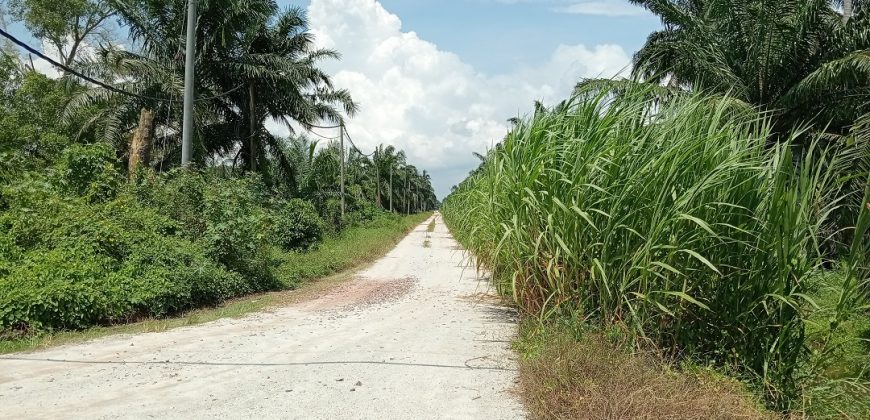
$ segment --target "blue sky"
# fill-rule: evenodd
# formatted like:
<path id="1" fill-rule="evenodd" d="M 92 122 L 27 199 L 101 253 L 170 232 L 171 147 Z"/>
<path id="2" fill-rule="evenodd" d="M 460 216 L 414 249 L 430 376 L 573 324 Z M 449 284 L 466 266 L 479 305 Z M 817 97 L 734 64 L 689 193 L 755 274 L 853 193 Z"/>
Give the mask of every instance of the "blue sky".
<path id="1" fill-rule="evenodd" d="M 505 135 L 508 125 L 507 118 L 525 115 L 536 99 L 551 104 L 565 98 L 576 82 L 585 77 L 612 77 L 629 69 L 631 55 L 642 46 L 648 34 L 660 27 L 659 20 L 643 9 L 622 0 L 313 0 L 301 4 L 308 8 L 313 29 L 323 46 L 336 49 L 345 55 L 341 62 L 327 64 L 338 85 L 349 89 L 364 109 L 349 125 L 349 130 L 362 149 L 371 148 L 382 142 L 406 149 L 411 162 L 430 171 L 439 197 L 443 197 L 478 164 L 471 152 L 483 153 Z"/>
<path id="2" fill-rule="evenodd" d="M 387 10 L 398 15 L 402 19 L 405 29 L 417 32 L 422 38 L 433 42 L 446 50 L 455 52 L 467 62 L 484 72 L 497 73 L 507 68 L 531 64 L 547 59 L 550 52 L 560 44 L 581 44 L 590 45 L 614 43 L 631 52 L 640 48 L 649 33 L 659 26 L 658 19 L 624 0 L 617 0 L 610 3 L 631 7 L 638 14 L 625 16 L 610 16 L 559 12 L 572 5 L 582 3 L 578 1 L 541 0 L 509 2 L 493 0 L 386 0 L 381 2 Z"/>
<path id="3" fill-rule="evenodd" d="M 628 74 L 631 55 L 641 47 L 649 33 L 661 27 L 657 18 L 626 0 L 278 0 L 283 7 L 292 4 L 306 7 L 318 45 L 340 51 L 343 60 L 323 63 L 337 86 L 349 89 L 363 110 L 348 123 L 348 132 L 360 148 L 367 152 L 380 144 L 391 144 L 406 151 L 411 164 L 430 172 L 437 194 L 441 199 L 479 163 L 471 152 L 484 153 L 504 136 L 508 127 L 507 118 L 526 115 L 536 99 L 549 105 L 567 97 L 576 81 L 588 77 L 611 77 Z M 25 34 L 20 24 L 10 26 L 11 31 L 34 45 L 38 42 Z M 276 125 L 269 128 L 280 134 L 287 131 Z M 48 70 L 49 66 L 38 63 L 37 67 Z"/>

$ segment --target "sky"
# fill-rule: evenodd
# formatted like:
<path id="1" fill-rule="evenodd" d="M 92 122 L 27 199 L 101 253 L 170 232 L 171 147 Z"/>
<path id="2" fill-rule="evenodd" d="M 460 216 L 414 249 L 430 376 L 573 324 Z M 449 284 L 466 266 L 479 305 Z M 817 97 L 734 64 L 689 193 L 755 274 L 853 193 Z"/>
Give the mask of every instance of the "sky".
<path id="1" fill-rule="evenodd" d="M 660 28 L 659 20 L 640 7 L 620 0 L 277 0 L 281 6 L 305 6 L 318 47 L 336 49 L 342 56 L 341 60 L 324 61 L 321 66 L 332 75 L 335 86 L 348 89 L 362 110 L 347 122 L 347 132 L 362 152 L 369 153 L 379 144 L 392 145 L 405 151 L 411 164 L 430 173 L 438 198 L 444 198 L 479 162 L 472 152 L 483 154 L 506 135 L 509 118 L 527 116 L 536 99 L 549 106 L 567 97 L 578 80 L 589 77 L 615 77 L 629 73 L 631 57 L 643 44 L 649 33 Z M 17 23 L 9 30 L 34 46 L 36 43 Z M 288 134 L 287 129 L 272 123 L 269 128 L 278 134 Z M 38 69 L 56 74 L 48 64 L 36 63 Z M 318 130 L 329 137 L 338 134 Z"/>
<path id="2" fill-rule="evenodd" d="M 347 125 L 348 133 L 360 149 L 367 153 L 381 143 L 390 144 L 406 151 L 410 163 L 430 173 L 439 199 L 480 163 L 471 152 L 484 153 L 507 134 L 509 118 L 528 115 L 536 99 L 551 105 L 567 97 L 576 83 L 584 77 L 612 77 L 630 72 L 631 55 L 642 46 L 649 33 L 661 27 L 658 18 L 625 0 L 314 0 L 283 3 L 306 6 L 318 46 L 339 50 L 342 60 L 323 63 L 338 87 L 348 88 L 362 109 Z"/>

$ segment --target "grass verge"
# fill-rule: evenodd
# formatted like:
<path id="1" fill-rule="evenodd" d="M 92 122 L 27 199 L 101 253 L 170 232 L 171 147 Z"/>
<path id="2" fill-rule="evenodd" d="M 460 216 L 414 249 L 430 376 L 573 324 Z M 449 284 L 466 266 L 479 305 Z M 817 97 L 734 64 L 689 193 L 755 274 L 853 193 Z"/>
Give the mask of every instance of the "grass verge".
<path id="1" fill-rule="evenodd" d="M 538 322 L 525 322 L 520 329 L 520 336 L 514 345 L 519 354 L 520 390 L 531 419 L 756 419 L 773 418 L 739 381 L 727 378 L 711 370 L 693 367 L 678 369 L 663 363 L 658 355 L 633 353 L 613 339 L 596 332 L 574 333 L 566 327 L 554 325 L 541 326 Z"/>
<path id="2" fill-rule="evenodd" d="M 423 213 L 402 217 L 394 216 L 384 217 L 362 226 L 347 229 L 338 236 L 326 238 L 316 250 L 304 253 L 285 253 L 275 256 L 279 264 L 278 275 L 287 290 L 256 294 L 230 300 L 216 307 L 197 309 L 172 317 L 147 319 L 127 324 L 94 327 L 78 331 L 58 331 L 20 338 L 0 340 L 0 354 L 35 350 L 59 345 L 77 343 L 115 334 L 130 334 L 165 331 L 174 328 L 200 324 L 223 318 L 243 316 L 250 313 L 294 303 L 320 293 L 334 285 L 351 279 L 354 271 L 380 258 L 396 245 L 408 232 L 428 218 L 432 213 Z"/>

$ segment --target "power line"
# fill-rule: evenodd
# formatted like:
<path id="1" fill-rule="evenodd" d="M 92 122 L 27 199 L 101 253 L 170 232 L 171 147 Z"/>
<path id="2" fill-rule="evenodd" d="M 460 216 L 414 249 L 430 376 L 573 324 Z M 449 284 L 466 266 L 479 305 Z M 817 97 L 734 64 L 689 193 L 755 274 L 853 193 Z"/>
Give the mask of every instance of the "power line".
<path id="1" fill-rule="evenodd" d="M 308 130 L 307 132 L 323 139 L 328 140 L 335 140 L 341 138 L 338 136 L 332 137 L 328 137 L 318 133 L 311 130 Z"/>
<path id="2" fill-rule="evenodd" d="M 342 125 L 328 126 L 322 126 L 313 124 L 301 123 L 303 126 L 310 127 L 324 129 L 331 129 L 338 128 L 342 127 Z"/>
<path id="3" fill-rule="evenodd" d="M 352 139 L 347 132 L 346 128 L 344 131 L 345 135 L 348 139 L 349 142 L 354 150 L 355 150 L 361 155 L 367 157 L 374 155 L 374 154 L 377 150 L 377 147 L 372 153 L 366 154 L 361 151 L 355 144 L 352 140 Z"/>
<path id="4" fill-rule="evenodd" d="M 66 72 L 105 89 L 121 94 L 142 99 L 160 101 L 171 102 L 174 98 L 160 98 L 142 95 L 130 92 L 88 76 L 57 61 L 21 41 L 1 28 L 0 29 L 0 35 L 1 35 L 20 47 Z M 327 129 L 341 128 L 346 136 L 352 148 L 361 155 L 367 157 L 372 156 L 375 152 L 367 154 L 362 152 L 355 144 L 352 139 L 342 125 L 324 126 L 313 124 L 302 124 L 308 127 L 314 128 Z M 196 101 L 202 101 L 216 99 L 229 94 L 243 87 L 244 83 L 220 94 L 197 99 Z M 327 140 L 333 140 L 340 137 L 326 137 L 309 129 L 309 132 Z"/>
<path id="5" fill-rule="evenodd" d="M 167 101 L 167 99 L 163 98 L 150 97 L 129 92 L 93 78 L 77 71 L 47 56 L 41 52 L 19 40 L 4 30 L 0 28 L 0 35 L 8 39 L 20 47 L 66 72 L 74 75 L 82 79 L 111 91 L 122 94 L 148 100 Z"/>
<path id="6" fill-rule="evenodd" d="M 174 101 L 172 96 L 164 98 L 154 97 L 133 93 L 90 77 L 55 60 L 23 42 L 18 39 L 0 27 L 0 34 L 15 44 L 67 73 L 71 74 L 79 78 L 108 90 L 121 94 L 142 99 L 166 102 Z M 211 96 L 195 99 L 196 102 L 218 99 L 242 88 L 244 83 L 224 92 Z"/>
<path id="7" fill-rule="evenodd" d="M 348 133 L 346 128 L 341 125 L 331 126 L 321 126 L 313 124 L 304 124 L 305 126 L 315 128 L 329 129 L 338 128 L 342 129 L 350 144 L 353 150 L 354 150 L 361 155 L 367 157 L 372 156 L 375 152 L 367 154 L 363 153 L 355 144 L 352 140 Z M 314 131 L 308 128 L 307 132 L 327 140 L 335 140 L 340 138 L 340 136 L 330 137 L 325 136 Z"/>
<path id="8" fill-rule="evenodd" d="M 201 361 L 138 361 L 116 360 L 87 360 L 44 358 L 6 357 L 0 357 L 0 360 L 77 364 L 136 365 L 188 365 L 211 366 L 253 367 L 274 366 L 300 366 L 323 365 L 346 365 L 363 364 L 403 366 L 481 370 L 516 371 L 512 368 L 497 366 L 474 366 L 468 362 L 481 358 L 468 359 L 462 365 L 456 364 L 451 365 L 445 364 L 417 363 L 364 360 L 332 361 L 286 362 L 223 362 Z"/>

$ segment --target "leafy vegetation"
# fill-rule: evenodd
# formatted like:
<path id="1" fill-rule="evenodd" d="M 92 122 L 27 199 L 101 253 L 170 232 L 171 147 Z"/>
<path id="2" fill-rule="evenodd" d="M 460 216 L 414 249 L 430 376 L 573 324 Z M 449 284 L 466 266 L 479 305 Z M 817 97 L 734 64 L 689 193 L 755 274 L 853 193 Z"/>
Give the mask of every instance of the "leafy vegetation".
<path id="1" fill-rule="evenodd" d="M 192 167 L 179 168 L 183 43 L 181 36 L 186 2 L 173 0 L 125 1 L 80 0 L 55 8 L 43 1 L 23 0 L 11 3 L 13 19 L 22 20 L 35 35 L 57 40 L 64 63 L 126 92 L 83 84 L 69 75 L 56 80 L 35 72 L 17 55 L 5 50 L 0 61 L 0 276 L 0 339 L 20 340 L 57 331 L 128 322 L 179 313 L 248 294 L 296 287 L 301 282 L 342 270 L 380 254 L 420 215 L 401 219 L 396 213 L 417 214 L 437 205 L 428 176 L 399 159 L 370 158 L 353 148 L 342 163 L 340 145 L 333 141 L 320 145 L 299 134 L 280 139 L 265 128 L 268 119 L 309 130 L 320 124 L 339 124 L 357 110 L 348 92 L 334 88 L 328 75 L 318 68 L 322 59 L 338 59 L 338 52 L 314 49 L 305 14 L 297 7 L 281 11 L 273 0 L 215 0 L 199 2 L 195 155 Z M 130 39 L 123 49 L 116 42 L 92 43 L 77 51 L 65 45 L 70 35 L 83 44 L 109 34 L 102 26 L 116 19 Z M 339 173 L 343 163 L 348 173 L 345 196 L 341 195 Z M 391 213 L 381 202 L 385 197 L 398 204 Z M 382 174 L 402 174 L 403 185 Z M 405 155 L 389 146 L 389 155 Z M 389 178 L 389 194 L 381 191 Z"/>
<path id="2" fill-rule="evenodd" d="M 634 80 L 581 80 L 571 98 L 549 109 L 538 103 L 532 117 L 513 120 L 514 127 L 444 202 L 444 219 L 482 265 L 491 269 L 497 286 L 529 316 L 550 323 L 566 322 L 572 328 L 615 332 L 631 337 L 636 349 L 656 349 L 666 358 L 714 368 L 747 381 L 773 409 L 817 416 L 870 416 L 866 344 L 870 273 L 870 168 L 868 42 L 868 5 L 862 1 L 711 1 L 631 0 L 661 18 L 664 28 L 651 34 L 634 59 Z M 560 382 L 564 375 L 549 372 L 541 380 Z M 543 348 L 568 352 L 563 345 L 549 343 Z M 552 357 L 543 363 L 561 364 Z"/>
<path id="3" fill-rule="evenodd" d="M 822 335 L 836 334 L 842 322 L 866 312 L 870 231 L 870 189 L 854 190 L 848 175 L 864 149 L 810 145 L 798 160 L 788 143 L 768 147 L 772 127 L 765 116 L 734 102 L 730 97 L 677 94 L 663 101 L 658 86 L 624 83 L 617 91 L 586 85 L 567 101 L 520 122 L 486 158 L 485 163 L 444 201 L 444 217 L 460 241 L 478 257 L 478 263 L 491 269 L 498 289 L 514 299 L 525 314 L 543 319 L 563 317 L 601 327 L 620 329 L 633 336 L 638 347 L 653 345 L 669 357 L 681 357 L 739 374 L 759 390 L 771 406 L 784 410 L 800 409 L 802 390 L 818 376 L 833 347 L 828 340 L 809 352 L 807 321 L 819 308 L 811 295 L 827 264 L 824 229 L 837 210 L 860 214 L 851 243 L 835 246 L 850 249 L 836 283 L 838 296 Z"/>
<path id="4" fill-rule="evenodd" d="M 86 340 L 111 334 L 165 331 L 171 328 L 198 324 L 226 317 L 236 317 L 268 308 L 285 305 L 316 294 L 350 278 L 350 273 L 342 270 L 353 270 L 359 266 L 376 260 L 387 252 L 412 229 L 421 223 L 432 213 L 420 213 L 407 216 L 384 214 L 375 221 L 362 226 L 351 227 L 334 236 L 329 236 L 313 251 L 290 254 L 278 252 L 282 263 L 276 275 L 286 285 L 279 291 L 255 294 L 232 299 L 215 307 L 206 307 L 184 312 L 178 316 L 148 318 L 140 322 L 91 327 L 84 330 L 57 330 L 23 336 L 7 340 L 0 340 L 0 354 L 15 352 Z M 318 282 L 300 290 L 295 289 L 304 282 L 317 279 Z"/>
<path id="5" fill-rule="evenodd" d="M 825 140 L 838 141 L 849 135 L 850 128 L 870 111 L 870 84 L 870 9 L 866 1 L 855 1 L 850 13 L 845 15 L 831 7 L 831 0 L 785 0 L 772 3 L 755 0 L 742 1 L 724 0 L 692 1 L 652 0 L 630 0 L 642 5 L 662 19 L 664 28 L 651 34 L 643 48 L 635 56 L 634 74 L 679 88 L 727 94 L 734 100 L 757 106 L 771 114 L 774 134 L 787 138 L 793 127 L 803 124 L 826 134 Z M 808 144 L 811 138 L 805 137 L 803 143 Z"/>

